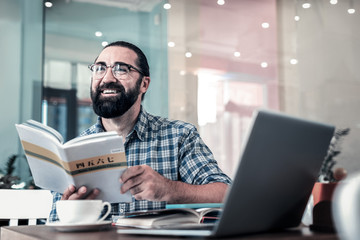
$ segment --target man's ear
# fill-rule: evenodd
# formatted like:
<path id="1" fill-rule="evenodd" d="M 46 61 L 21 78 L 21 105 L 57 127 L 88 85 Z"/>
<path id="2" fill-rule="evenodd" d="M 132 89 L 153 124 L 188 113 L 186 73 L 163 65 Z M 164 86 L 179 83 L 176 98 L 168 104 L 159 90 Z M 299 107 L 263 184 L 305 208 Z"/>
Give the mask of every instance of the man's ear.
<path id="1" fill-rule="evenodd" d="M 150 81 L 151 81 L 150 77 L 146 76 L 144 76 L 140 87 L 141 91 L 141 92 L 145 93 L 149 87 Z"/>

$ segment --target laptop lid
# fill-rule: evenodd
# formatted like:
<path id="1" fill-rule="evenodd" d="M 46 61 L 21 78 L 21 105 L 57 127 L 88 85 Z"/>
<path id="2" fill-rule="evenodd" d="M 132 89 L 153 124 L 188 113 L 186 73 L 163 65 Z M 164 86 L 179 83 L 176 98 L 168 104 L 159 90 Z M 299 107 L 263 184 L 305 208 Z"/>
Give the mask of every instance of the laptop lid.
<path id="1" fill-rule="evenodd" d="M 297 118 L 275 112 L 262 110 L 255 113 L 242 153 L 231 189 L 227 195 L 222 215 L 215 230 L 214 236 L 226 236 L 280 229 L 298 226 L 301 221 L 303 213 L 311 193 L 313 185 L 317 178 L 323 161 L 326 155 L 330 142 L 335 130 L 333 126 Z"/>
<path id="2" fill-rule="evenodd" d="M 313 185 L 317 178 L 334 132 L 334 127 L 324 124 L 297 118 L 275 112 L 262 110 L 255 113 L 241 155 L 233 183 L 229 189 L 225 200 L 223 212 L 220 219 L 212 230 L 178 229 L 120 229 L 118 233 L 137 234 L 185 236 L 210 236 L 219 237 L 261 232 L 298 226 L 311 193 Z"/>

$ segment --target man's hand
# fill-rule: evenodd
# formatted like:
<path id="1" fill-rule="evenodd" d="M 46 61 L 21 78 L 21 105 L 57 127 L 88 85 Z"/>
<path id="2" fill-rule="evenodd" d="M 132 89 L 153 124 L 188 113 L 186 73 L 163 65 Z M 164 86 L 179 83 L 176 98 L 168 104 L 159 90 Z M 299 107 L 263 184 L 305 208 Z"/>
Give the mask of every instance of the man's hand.
<path id="1" fill-rule="evenodd" d="M 175 185 L 171 180 L 164 177 L 155 171 L 149 166 L 145 165 L 137 165 L 129 168 L 124 172 L 120 178 L 120 180 L 123 184 L 121 188 L 121 193 L 124 193 L 128 191 L 138 200 L 163 201 L 169 201 L 169 192 L 176 190 L 171 187 Z"/>
<path id="2" fill-rule="evenodd" d="M 161 201 L 165 201 L 169 203 L 201 203 L 222 202 L 225 196 L 226 191 L 228 187 L 225 183 L 218 182 L 201 185 L 194 185 L 178 181 L 169 180 L 158 173 L 149 166 L 145 165 L 140 165 L 136 166 L 130 167 L 122 174 L 119 181 L 123 184 L 121 188 L 121 193 L 124 193 L 128 191 L 138 200 Z"/>
<path id="3" fill-rule="evenodd" d="M 78 189 L 76 189 L 74 185 L 69 185 L 69 186 L 64 192 L 61 198 L 61 200 L 68 200 L 87 199 L 93 199 L 97 196 L 98 196 L 100 192 L 98 189 L 94 189 L 89 193 L 88 194 L 88 189 L 84 186 L 83 186 Z"/>

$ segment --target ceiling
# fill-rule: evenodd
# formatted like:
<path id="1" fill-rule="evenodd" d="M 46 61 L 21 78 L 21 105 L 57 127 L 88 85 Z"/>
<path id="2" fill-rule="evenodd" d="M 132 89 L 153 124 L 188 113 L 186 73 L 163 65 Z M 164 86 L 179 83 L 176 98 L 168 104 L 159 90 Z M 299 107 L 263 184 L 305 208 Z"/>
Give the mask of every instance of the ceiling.
<path id="1" fill-rule="evenodd" d="M 131 11 L 139 11 L 150 12 L 153 8 L 155 6 L 161 2 L 163 0 L 73 0 L 71 1 L 77 2 L 90 3 L 105 6 L 112 7 L 123 8 L 127 9 Z"/>
<path id="2" fill-rule="evenodd" d="M 168 49 L 183 58 L 186 51 L 192 51 L 193 57 L 189 64 L 197 67 L 215 69 L 228 72 L 240 72 L 272 79 L 276 78 L 277 53 L 276 0 L 226 0 L 225 5 L 219 6 L 215 0 L 170 0 L 172 7 L 167 12 L 167 40 L 176 42 L 175 48 Z M 58 58 L 76 57 L 88 62 L 89 55 L 94 56 L 100 48 L 95 40 L 93 33 L 101 28 L 111 39 L 113 34 L 117 38 L 122 25 L 129 27 L 136 25 L 141 28 L 145 23 L 138 20 L 142 13 L 150 12 L 154 7 L 166 1 L 157 0 L 53 0 L 54 5 L 51 9 L 47 9 L 46 22 L 46 39 L 47 47 L 46 56 L 54 55 Z M 120 9 L 126 9 L 135 14 L 127 14 L 129 21 L 118 23 L 118 14 L 126 14 Z M 266 61 L 270 66 L 266 69 L 262 69 L 259 64 Z M 140 34 L 136 32 L 126 31 L 124 37 L 131 38 L 131 34 Z M 271 26 L 265 30 L 260 26 L 265 22 Z M 241 53 L 240 57 L 234 57 L 235 50 Z M 152 32 L 148 32 L 144 37 L 151 38 Z M 88 50 L 96 48 L 94 52 Z M 76 51 L 76 56 L 71 55 Z"/>

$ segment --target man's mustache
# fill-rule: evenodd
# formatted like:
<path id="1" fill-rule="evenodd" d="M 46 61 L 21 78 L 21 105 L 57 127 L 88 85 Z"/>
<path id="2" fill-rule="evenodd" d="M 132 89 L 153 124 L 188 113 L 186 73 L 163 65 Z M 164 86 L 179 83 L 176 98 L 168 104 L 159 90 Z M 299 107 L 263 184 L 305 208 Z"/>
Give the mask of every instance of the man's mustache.
<path id="1" fill-rule="evenodd" d="M 122 92 L 125 92 L 125 89 L 123 85 L 118 83 L 112 82 L 108 83 L 104 83 L 103 85 L 97 87 L 97 92 L 103 91 L 105 89 L 114 89 L 118 90 Z"/>

